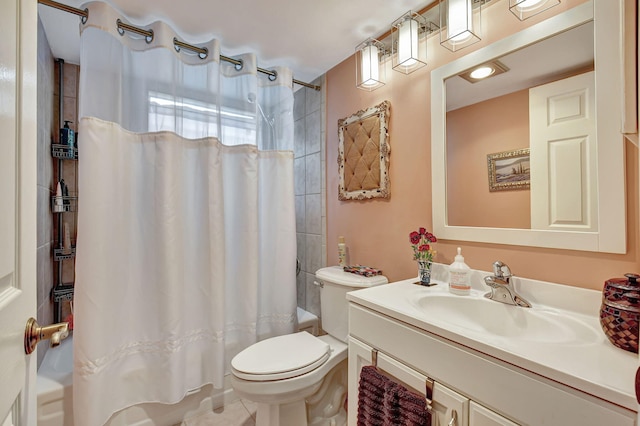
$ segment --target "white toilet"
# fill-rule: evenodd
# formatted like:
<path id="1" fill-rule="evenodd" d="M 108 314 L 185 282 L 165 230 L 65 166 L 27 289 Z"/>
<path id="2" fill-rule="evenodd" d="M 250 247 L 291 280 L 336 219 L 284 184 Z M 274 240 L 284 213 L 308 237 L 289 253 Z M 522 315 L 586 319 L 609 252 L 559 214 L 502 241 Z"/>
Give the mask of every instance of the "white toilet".
<path id="1" fill-rule="evenodd" d="M 348 386 L 347 371 L 348 303 L 346 299 L 346 292 L 387 283 L 387 278 L 383 276 L 366 277 L 343 271 L 340 266 L 321 268 L 316 273 L 316 279 L 320 286 L 322 328 L 329 334 L 316 337 L 306 332 L 275 337 L 261 341 L 240 352 L 231 362 L 232 370 L 231 383 L 236 393 L 242 398 L 254 401 L 257 405 L 256 426 L 346 425 L 345 399 Z"/>

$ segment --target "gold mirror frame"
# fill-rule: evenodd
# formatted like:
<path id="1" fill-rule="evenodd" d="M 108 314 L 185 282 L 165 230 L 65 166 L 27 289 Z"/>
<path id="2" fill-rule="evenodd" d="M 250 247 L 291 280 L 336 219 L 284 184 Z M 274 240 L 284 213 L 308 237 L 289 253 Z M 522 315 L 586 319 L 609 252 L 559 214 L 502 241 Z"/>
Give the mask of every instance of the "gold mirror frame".
<path id="1" fill-rule="evenodd" d="M 338 200 L 359 200 L 390 197 L 390 184 L 388 171 L 390 152 L 388 125 L 390 109 L 390 101 L 385 101 L 375 106 L 361 110 L 351 116 L 338 120 L 338 134 L 339 138 L 338 157 L 339 183 Z"/>

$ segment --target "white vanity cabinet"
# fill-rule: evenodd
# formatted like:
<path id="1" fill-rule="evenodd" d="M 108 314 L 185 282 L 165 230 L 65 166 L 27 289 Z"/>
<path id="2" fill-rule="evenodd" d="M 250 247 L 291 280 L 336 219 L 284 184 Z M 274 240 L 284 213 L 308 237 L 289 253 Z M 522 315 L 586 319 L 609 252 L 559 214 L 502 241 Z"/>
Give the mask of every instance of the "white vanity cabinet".
<path id="1" fill-rule="evenodd" d="M 433 387 L 433 405 L 437 422 L 432 425 L 482 426 L 507 425 L 527 425 L 634 426 L 637 413 L 488 355 L 410 324 L 401 314 L 396 319 L 388 309 L 382 309 L 383 313 L 377 311 L 375 306 L 362 306 L 351 297 L 349 311 L 349 425 L 356 425 L 359 375 L 361 367 L 372 363 L 372 349 L 377 349 L 377 365 L 381 370 L 424 395 L 426 377 L 431 378 L 435 383 Z"/>
<path id="2" fill-rule="evenodd" d="M 431 426 L 449 426 L 513 426 L 517 424 L 472 401 L 467 397 L 438 382 L 432 382 L 432 417 Z M 381 352 L 376 353 L 376 365 L 381 371 L 411 390 L 424 396 L 429 378 L 420 372 Z M 351 338 L 349 344 L 349 395 L 357 395 L 360 371 L 363 366 L 370 365 L 374 362 L 372 356 L 374 349 L 355 338 Z M 357 398 L 351 398 L 349 402 L 349 425 L 356 425 L 358 403 Z"/>

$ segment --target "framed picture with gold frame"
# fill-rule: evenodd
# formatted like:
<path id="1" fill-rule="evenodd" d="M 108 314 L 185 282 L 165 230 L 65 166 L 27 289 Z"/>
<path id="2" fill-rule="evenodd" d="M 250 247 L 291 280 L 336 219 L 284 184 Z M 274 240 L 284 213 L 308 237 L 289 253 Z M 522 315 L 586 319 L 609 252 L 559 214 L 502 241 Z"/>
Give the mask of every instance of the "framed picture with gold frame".
<path id="1" fill-rule="evenodd" d="M 526 189 L 530 189 L 530 149 L 526 148 L 496 153 L 487 155 L 487 159 L 489 180 L 489 188 L 490 192 L 498 191 Z"/>
<path id="2" fill-rule="evenodd" d="M 390 197 L 390 184 L 388 171 L 390 151 L 388 128 L 390 109 L 390 101 L 385 101 L 375 106 L 362 110 L 348 117 L 338 120 L 339 151 L 338 156 L 339 185 L 338 200 L 359 200 Z"/>

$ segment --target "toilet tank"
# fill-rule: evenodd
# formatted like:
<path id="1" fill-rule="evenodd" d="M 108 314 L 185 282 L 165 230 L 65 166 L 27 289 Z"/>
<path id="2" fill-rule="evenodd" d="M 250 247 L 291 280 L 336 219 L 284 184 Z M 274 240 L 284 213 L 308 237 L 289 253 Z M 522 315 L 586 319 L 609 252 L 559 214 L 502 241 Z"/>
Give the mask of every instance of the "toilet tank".
<path id="1" fill-rule="evenodd" d="M 321 317 L 322 329 L 332 336 L 344 342 L 347 342 L 348 330 L 348 302 L 346 298 L 347 292 L 388 283 L 387 277 L 380 275 L 368 277 L 348 272 L 344 272 L 342 268 L 338 266 L 332 266 L 319 269 L 316 273 L 316 280 L 321 286 L 320 294 L 321 296 Z"/>

